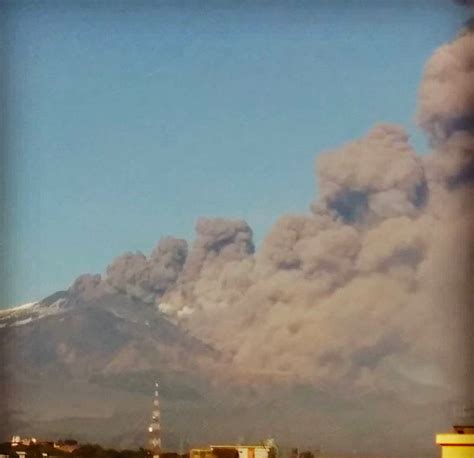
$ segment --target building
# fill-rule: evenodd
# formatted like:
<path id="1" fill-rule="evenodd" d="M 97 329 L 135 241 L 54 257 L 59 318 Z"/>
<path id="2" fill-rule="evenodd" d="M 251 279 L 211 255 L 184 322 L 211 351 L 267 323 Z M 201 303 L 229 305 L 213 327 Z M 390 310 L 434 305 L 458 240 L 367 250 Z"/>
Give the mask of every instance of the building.
<path id="1" fill-rule="evenodd" d="M 54 441 L 53 447 L 62 451 L 69 453 L 71 453 L 79 447 L 78 441 L 70 439 L 65 439 L 67 440 L 62 440 L 55 442 Z"/>
<path id="2" fill-rule="evenodd" d="M 474 434 L 469 434 L 449 433 L 447 434 L 438 434 L 436 437 L 436 443 L 441 446 L 441 454 L 442 458 L 472 458 L 474 455 Z"/>
<path id="3" fill-rule="evenodd" d="M 211 445 L 206 449 L 191 449 L 190 452 L 189 458 L 275 458 L 275 448 L 270 446 L 260 445 Z"/>
<path id="4" fill-rule="evenodd" d="M 17 435 L 13 435 L 12 438 L 10 442 L 12 447 L 15 447 L 19 445 L 23 445 L 27 446 L 36 444 L 38 443 L 37 439 L 33 437 L 29 438 L 22 438 Z"/>
<path id="5" fill-rule="evenodd" d="M 472 458 L 474 455 L 474 409 L 470 406 L 464 409 L 463 416 L 457 421 L 453 427 L 454 431 L 450 433 L 437 434 L 436 438 L 436 442 L 441 448 L 441 458 Z"/>
<path id="6" fill-rule="evenodd" d="M 63 458 L 67 456 L 79 446 L 78 442 L 70 439 L 56 442 L 51 442 L 37 439 L 33 437 L 29 438 L 22 438 L 18 435 L 14 435 L 9 442 L 0 443 L 0 458 L 27 458 L 30 456 L 46 458 Z"/>

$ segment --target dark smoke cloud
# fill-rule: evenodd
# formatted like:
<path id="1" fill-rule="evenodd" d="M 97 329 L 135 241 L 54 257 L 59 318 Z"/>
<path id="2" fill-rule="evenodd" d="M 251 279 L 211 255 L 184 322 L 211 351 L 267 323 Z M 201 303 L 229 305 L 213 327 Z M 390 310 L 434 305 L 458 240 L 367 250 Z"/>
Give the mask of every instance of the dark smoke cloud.
<path id="1" fill-rule="evenodd" d="M 86 302 L 89 302 L 102 296 L 105 292 L 103 283 L 101 275 L 97 274 L 93 275 L 89 274 L 84 274 L 77 278 L 73 284 L 70 288 L 70 292 L 75 296 L 79 297 Z"/>
<path id="2" fill-rule="evenodd" d="M 252 239 L 252 231 L 248 224 L 242 220 L 233 220 L 221 218 L 201 218 L 197 221 L 196 228 L 197 237 L 185 266 L 184 275 L 188 278 L 195 278 L 206 264 L 215 262 L 222 263 L 241 260 L 254 252 L 254 245 Z"/>
<path id="3" fill-rule="evenodd" d="M 187 241 L 169 237 L 161 239 L 149 258 L 141 253 L 126 253 L 115 259 L 107 269 L 106 283 L 118 292 L 124 293 L 148 303 L 153 302 L 175 284 L 186 260 L 187 254 Z"/>
<path id="4" fill-rule="evenodd" d="M 197 237 L 191 249 L 176 289 L 165 295 L 164 303 L 160 304 L 160 308 L 174 315 L 186 316 L 192 311 L 214 308 L 220 308 L 230 301 L 237 294 L 232 287 L 243 284 L 247 284 L 250 280 L 244 276 L 248 273 L 241 267 L 244 262 L 252 257 L 255 250 L 252 238 L 252 230 L 245 221 L 220 218 L 201 218 L 197 221 L 196 228 Z M 225 282 L 225 286 L 220 282 Z"/>
<path id="5" fill-rule="evenodd" d="M 416 215 L 419 209 L 425 202 L 426 185 L 422 165 L 402 128 L 386 123 L 373 128 L 366 137 L 358 141 L 352 142 L 340 149 L 318 157 L 317 169 L 322 197 L 325 206 L 332 210 L 346 223 L 353 223 L 368 220 L 376 220 L 403 215 Z"/>

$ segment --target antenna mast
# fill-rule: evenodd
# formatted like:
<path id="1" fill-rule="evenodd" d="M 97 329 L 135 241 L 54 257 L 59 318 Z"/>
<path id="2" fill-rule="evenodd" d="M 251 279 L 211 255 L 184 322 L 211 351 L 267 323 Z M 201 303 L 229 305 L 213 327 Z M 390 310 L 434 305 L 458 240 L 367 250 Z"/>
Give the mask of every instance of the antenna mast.
<path id="1" fill-rule="evenodd" d="M 153 458 L 160 458 L 161 452 L 161 432 L 160 417 L 159 394 L 159 386 L 158 382 L 155 382 L 155 387 L 153 405 L 152 415 L 152 419 L 148 429 L 149 435 L 149 440 L 151 452 Z"/>

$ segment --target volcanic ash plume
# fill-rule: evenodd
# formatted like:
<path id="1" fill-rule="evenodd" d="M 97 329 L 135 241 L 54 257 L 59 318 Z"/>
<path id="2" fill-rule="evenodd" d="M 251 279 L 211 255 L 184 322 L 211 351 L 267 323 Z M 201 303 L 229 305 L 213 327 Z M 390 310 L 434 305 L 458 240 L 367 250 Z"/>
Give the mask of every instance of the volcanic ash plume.
<path id="1" fill-rule="evenodd" d="M 126 253 L 114 260 L 112 264 L 107 268 L 107 284 L 118 292 L 124 293 L 137 298 L 145 302 L 153 302 L 175 284 L 187 258 L 187 241 L 169 237 L 161 239 L 149 258 L 141 253 Z"/>
<path id="2" fill-rule="evenodd" d="M 400 127 L 386 124 L 377 126 L 363 139 L 349 144 L 339 150 L 321 156 L 318 160 L 318 169 L 322 198 L 325 206 L 335 212 L 347 223 L 377 220 L 405 215 L 414 216 L 426 200 L 426 184 L 421 163 L 408 141 L 408 136 Z"/>
<path id="3" fill-rule="evenodd" d="M 421 126 L 425 128 L 433 142 L 442 142 L 456 131 L 474 131 L 474 61 L 473 57 L 474 51 L 474 34 L 467 29 L 454 41 L 439 48 L 427 63 L 420 89 L 418 119 Z"/>
<path id="4" fill-rule="evenodd" d="M 421 86 L 419 117 L 434 145 L 433 153 L 422 158 L 416 155 L 402 127 L 388 124 L 376 125 L 365 137 L 319 156 L 317 167 L 321 198 L 312 204 L 313 214 L 284 216 L 275 224 L 257 252 L 233 249 L 239 256 L 208 255 L 205 239 L 199 234 L 191 274 L 181 276 L 178 288 L 170 290 L 164 297 L 178 307 L 188 306 L 197 310 L 186 323 L 193 332 L 228 352 L 237 366 L 306 380 L 319 386 L 339 387 L 360 392 L 388 392 L 424 400 L 428 392 L 444 393 L 446 397 L 459 396 L 461 375 L 466 364 L 458 358 L 460 349 L 458 335 L 467 298 L 469 251 L 458 248 L 468 241 L 472 211 L 468 204 L 471 187 L 472 138 L 469 132 L 470 103 L 463 101 L 457 83 L 467 81 L 473 59 L 472 36 L 464 34 L 438 51 L 428 63 Z M 453 56 L 458 65 L 446 72 L 443 61 Z M 426 88 L 435 83 L 441 85 L 435 90 Z"/>
<path id="5" fill-rule="evenodd" d="M 196 225 L 197 238 L 190 253 L 184 269 L 184 275 L 187 279 L 191 280 L 199 276 L 200 272 L 209 265 L 217 264 L 222 265 L 229 262 L 238 261 L 253 253 L 254 249 L 252 238 L 252 230 L 245 221 L 239 220 L 230 220 L 222 218 L 209 219 L 207 218 L 200 218 Z"/>
<path id="6" fill-rule="evenodd" d="M 321 193 L 307 214 L 282 216 L 269 231 L 258 251 L 254 250 L 251 228 L 242 220 L 200 219 L 196 226 L 197 237 L 188 252 L 186 241 L 170 238 L 161 240 L 149 258 L 140 253 L 125 253 L 110 264 L 105 279 L 82 279 L 75 287 L 91 292 L 98 285 L 159 305 L 161 311 L 182 322 L 191 332 L 223 352 L 234 369 L 254 374 L 266 374 L 278 380 L 305 382 L 322 389 L 337 390 L 353 396 L 390 394 L 396 399 L 430 403 L 435 399 L 451 399 L 471 390 L 472 336 L 471 288 L 474 163 L 472 129 L 474 94 L 471 77 L 474 70 L 474 34 L 465 32 L 455 40 L 437 50 L 427 64 L 420 89 L 418 117 L 434 148 L 430 154 L 418 157 L 402 127 L 390 124 L 377 125 L 361 138 L 318 156 L 316 170 Z"/>
<path id="7" fill-rule="evenodd" d="M 433 153 L 426 161 L 426 167 L 436 201 L 433 211 L 439 218 L 445 215 L 447 220 L 439 231 L 445 231 L 445 246 L 441 245 L 443 258 L 439 257 L 438 262 L 443 275 L 438 275 L 432 289 L 451 305 L 451 317 L 445 322 L 458 337 L 455 341 L 456 356 L 461 360 L 455 372 L 464 400 L 472 400 L 474 391 L 474 290 L 473 286 L 474 216 L 473 200 L 474 164 L 474 33 L 469 25 L 456 40 L 438 49 L 426 65 L 424 77 L 421 85 L 418 115 L 420 123 L 426 129 L 435 148 Z M 469 5 L 473 2 L 462 2 Z"/>

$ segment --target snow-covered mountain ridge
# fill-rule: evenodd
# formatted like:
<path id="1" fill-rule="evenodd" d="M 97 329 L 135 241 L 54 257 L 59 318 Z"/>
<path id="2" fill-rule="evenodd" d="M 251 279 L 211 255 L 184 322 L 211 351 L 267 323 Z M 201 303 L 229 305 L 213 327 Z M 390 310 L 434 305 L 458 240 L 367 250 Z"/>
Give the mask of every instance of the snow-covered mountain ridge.
<path id="1" fill-rule="evenodd" d="M 49 316 L 61 314 L 67 311 L 67 300 L 63 297 L 57 297 L 47 300 L 28 303 L 6 309 L 0 310 L 0 328 L 11 326 L 21 326 Z M 62 294 L 58 294 L 55 296 L 62 296 Z"/>

